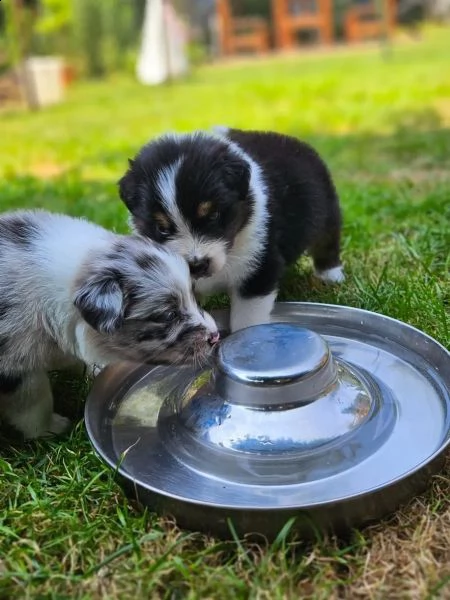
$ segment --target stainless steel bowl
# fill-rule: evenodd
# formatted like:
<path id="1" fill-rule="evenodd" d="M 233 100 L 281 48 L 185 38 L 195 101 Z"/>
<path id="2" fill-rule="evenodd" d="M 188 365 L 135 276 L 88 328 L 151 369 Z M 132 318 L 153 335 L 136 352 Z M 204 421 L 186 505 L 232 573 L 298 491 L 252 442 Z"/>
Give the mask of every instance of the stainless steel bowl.
<path id="1" fill-rule="evenodd" d="M 224 537 L 230 536 L 230 519 L 237 534 L 259 533 L 271 538 L 294 516 L 294 528 L 305 537 L 320 529 L 339 531 L 380 518 L 423 489 L 430 475 L 439 468 L 450 437 L 450 353 L 434 340 L 412 327 L 379 314 L 346 307 L 303 303 L 278 303 L 272 315 L 273 323 L 249 328 L 228 336 L 220 345 L 212 368 L 121 365 L 105 369 L 95 381 L 86 405 L 86 423 L 91 442 L 106 462 L 118 471 L 140 502 L 175 518 L 182 527 L 209 531 Z M 222 327 L 227 325 L 227 313 L 219 312 L 214 315 Z"/>

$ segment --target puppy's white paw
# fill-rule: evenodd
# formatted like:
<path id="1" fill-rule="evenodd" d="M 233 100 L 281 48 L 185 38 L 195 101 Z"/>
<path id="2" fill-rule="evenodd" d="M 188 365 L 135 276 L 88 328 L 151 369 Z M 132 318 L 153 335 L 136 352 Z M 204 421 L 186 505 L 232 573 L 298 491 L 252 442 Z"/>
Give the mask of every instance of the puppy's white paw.
<path id="1" fill-rule="evenodd" d="M 342 283 L 345 279 L 345 275 L 343 271 L 343 267 L 341 265 L 328 270 L 320 271 L 315 272 L 316 277 L 326 283 L 330 283 L 335 284 Z"/>
<path id="2" fill-rule="evenodd" d="M 93 364 L 92 364 L 87 367 L 87 374 L 90 379 L 93 379 L 97 377 L 105 367 L 105 365 Z"/>
<path id="3" fill-rule="evenodd" d="M 41 438 L 47 438 L 65 433 L 69 428 L 71 424 L 69 419 L 56 413 L 52 413 L 50 421 L 47 425 L 42 423 L 38 425 L 23 427 L 22 431 L 25 438 L 31 440 Z"/>
<path id="4" fill-rule="evenodd" d="M 243 298 L 237 293 L 232 294 L 230 323 L 231 331 L 234 332 L 247 327 L 271 322 L 270 316 L 277 294 L 276 290 L 264 296 L 249 298 Z"/>
<path id="5" fill-rule="evenodd" d="M 70 427 L 71 423 L 69 419 L 63 416 L 56 413 L 53 413 L 51 417 L 50 426 L 49 424 L 48 432 L 46 432 L 46 435 L 59 435 L 67 431 Z"/>

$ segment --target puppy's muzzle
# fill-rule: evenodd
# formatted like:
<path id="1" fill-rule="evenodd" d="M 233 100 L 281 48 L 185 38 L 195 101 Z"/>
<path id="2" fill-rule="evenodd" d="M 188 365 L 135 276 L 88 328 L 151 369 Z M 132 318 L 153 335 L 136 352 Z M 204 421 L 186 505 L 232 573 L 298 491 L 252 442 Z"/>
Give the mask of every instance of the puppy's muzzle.
<path id="1" fill-rule="evenodd" d="M 220 339 L 220 335 L 218 331 L 217 331 L 209 335 L 208 341 L 211 346 L 215 346 L 219 341 Z"/>
<path id="2" fill-rule="evenodd" d="M 208 276 L 209 274 L 211 262 L 209 258 L 205 257 L 205 258 L 198 259 L 196 258 L 189 261 L 189 267 L 192 278 L 199 278 Z"/>

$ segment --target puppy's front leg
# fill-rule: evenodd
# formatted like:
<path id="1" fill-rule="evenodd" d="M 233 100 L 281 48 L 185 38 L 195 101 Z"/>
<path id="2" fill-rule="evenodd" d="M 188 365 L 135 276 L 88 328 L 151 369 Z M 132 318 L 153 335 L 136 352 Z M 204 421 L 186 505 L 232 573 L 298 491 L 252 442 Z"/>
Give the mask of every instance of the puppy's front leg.
<path id="1" fill-rule="evenodd" d="M 73 356 L 69 355 L 63 355 L 53 362 L 48 368 L 49 371 L 67 371 L 75 376 L 84 377 L 86 373 L 86 366 L 84 362 L 77 358 Z"/>
<path id="2" fill-rule="evenodd" d="M 231 297 L 231 307 L 230 326 L 232 332 L 251 326 L 270 322 L 270 316 L 277 295 L 277 291 L 273 291 L 263 296 L 247 297 L 242 296 L 239 291 L 233 291 Z"/>
<path id="3" fill-rule="evenodd" d="M 230 326 L 232 332 L 251 326 L 270 322 L 270 317 L 277 294 L 278 281 L 284 265 L 282 258 L 276 253 L 267 253 L 260 264 L 258 269 L 246 280 L 240 284 L 239 288 L 233 289 L 231 293 L 231 307 Z"/>
<path id="4" fill-rule="evenodd" d="M 53 396 L 47 373 L 43 371 L 24 374 L 20 377 L 10 378 L 0 377 L 0 383 L 4 382 L 0 387 L 0 415 L 10 425 L 14 427 L 23 434 L 25 438 L 31 439 L 56 434 L 60 434 L 67 430 L 70 424 L 68 419 L 53 412 Z"/>

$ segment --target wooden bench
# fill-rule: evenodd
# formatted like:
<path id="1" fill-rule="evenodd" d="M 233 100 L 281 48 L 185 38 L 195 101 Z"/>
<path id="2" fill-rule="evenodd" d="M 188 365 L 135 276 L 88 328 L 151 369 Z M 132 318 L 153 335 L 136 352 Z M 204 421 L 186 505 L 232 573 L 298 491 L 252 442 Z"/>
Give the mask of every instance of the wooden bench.
<path id="1" fill-rule="evenodd" d="M 219 31 L 219 39 L 220 53 L 223 55 L 231 55 L 243 52 L 250 52 L 263 53 L 269 51 L 269 29 L 267 21 L 264 18 L 255 16 L 237 17 L 233 16 L 229 0 L 217 0 L 217 11 Z"/>
<path id="2" fill-rule="evenodd" d="M 333 25 L 333 5 L 332 0 L 272 0 L 272 10 L 275 33 L 275 39 L 277 47 L 284 49 L 289 49 L 294 48 L 297 44 L 297 34 L 302 31 L 312 30 L 317 32 L 320 42 L 327 44 L 331 44 L 334 38 Z"/>
<path id="3" fill-rule="evenodd" d="M 346 11 L 344 21 L 344 27 L 345 37 L 348 42 L 358 42 L 373 39 L 379 39 L 386 36 L 390 37 L 395 27 L 395 7 L 394 0 L 381 0 L 379 3 L 373 0 L 366 2 L 357 2 Z M 380 15 L 380 4 L 384 13 Z"/>

